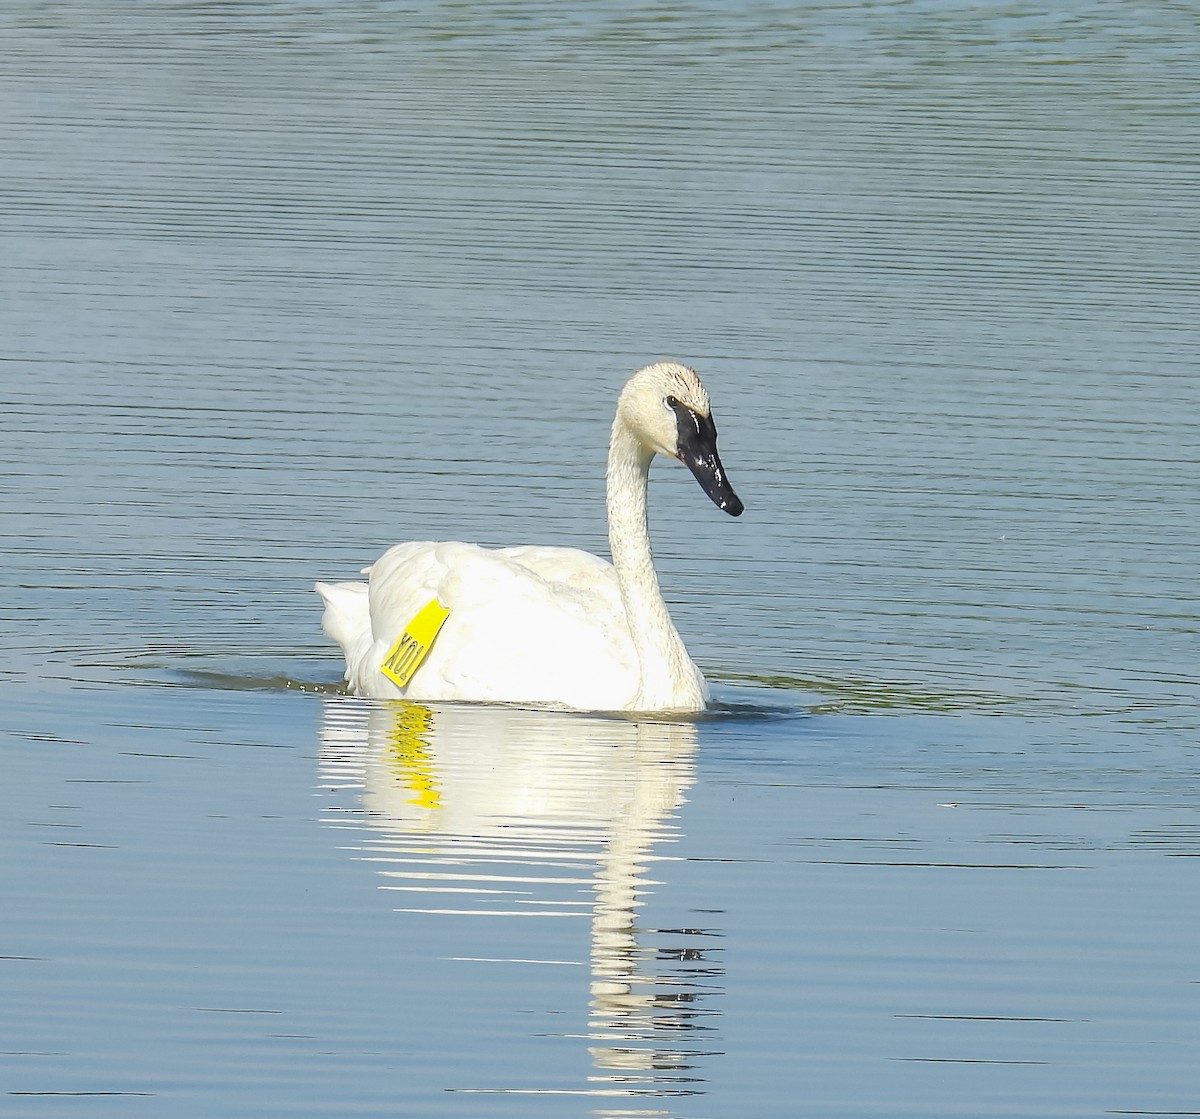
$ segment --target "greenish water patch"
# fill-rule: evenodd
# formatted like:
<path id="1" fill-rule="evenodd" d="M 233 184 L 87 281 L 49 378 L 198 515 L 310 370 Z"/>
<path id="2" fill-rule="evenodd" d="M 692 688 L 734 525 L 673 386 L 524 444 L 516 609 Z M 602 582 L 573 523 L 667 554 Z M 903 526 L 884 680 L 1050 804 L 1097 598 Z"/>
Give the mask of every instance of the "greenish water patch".
<path id="1" fill-rule="evenodd" d="M 866 714 L 882 712 L 895 713 L 964 713 L 997 710 L 1019 711 L 1029 706 L 1029 702 L 997 693 L 981 692 L 934 692 L 914 683 L 873 680 L 862 678 L 838 678 L 776 674 L 741 674 L 723 677 L 730 682 L 810 694 L 819 698 L 810 708 L 814 714 Z"/>

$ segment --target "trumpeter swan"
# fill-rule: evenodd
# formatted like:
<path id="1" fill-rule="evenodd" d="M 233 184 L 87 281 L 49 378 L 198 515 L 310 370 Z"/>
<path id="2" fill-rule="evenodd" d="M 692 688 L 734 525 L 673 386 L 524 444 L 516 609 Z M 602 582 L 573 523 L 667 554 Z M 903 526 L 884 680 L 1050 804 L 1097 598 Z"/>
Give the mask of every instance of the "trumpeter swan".
<path id="1" fill-rule="evenodd" d="M 396 545 L 365 571 L 370 583 L 316 584 L 325 602 L 323 630 L 343 647 L 350 691 L 363 696 L 430 701 L 464 701 L 546 705 L 586 711 L 689 712 L 704 709 L 708 693 L 705 679 L 688 654 L 661 595 L 651 553 L 646 502 L 649 468 L 655 454 L 677 458 L 687 465 L 711 500 L 729 515 L 740 516 L 744 507 L 728 482 L 719 457 L 708 395 L 693 369 L 665 361 L 638 370 L 621 391 L 612 428 L 607 469 L 607 504 L 612 564 L 578 549 L 533 546 L 493 549 L 457 542 L 413 542 Z"/>

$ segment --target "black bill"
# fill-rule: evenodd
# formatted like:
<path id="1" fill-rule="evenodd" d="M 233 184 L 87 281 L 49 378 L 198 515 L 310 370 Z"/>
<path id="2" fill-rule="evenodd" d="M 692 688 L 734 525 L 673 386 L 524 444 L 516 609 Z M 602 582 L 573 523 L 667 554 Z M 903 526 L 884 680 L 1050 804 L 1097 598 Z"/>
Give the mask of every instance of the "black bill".
<path id="1" fill-rule="evenodd" d="M 712 416 L 703 416 L 670 397 L 668 402 L 676 413 L 678 457 L 691 471 L 703 490 L 718 507 L 732 516 L 741 516 L 744 506 L 727 479 L 717 451 L 717 431 Z"/>

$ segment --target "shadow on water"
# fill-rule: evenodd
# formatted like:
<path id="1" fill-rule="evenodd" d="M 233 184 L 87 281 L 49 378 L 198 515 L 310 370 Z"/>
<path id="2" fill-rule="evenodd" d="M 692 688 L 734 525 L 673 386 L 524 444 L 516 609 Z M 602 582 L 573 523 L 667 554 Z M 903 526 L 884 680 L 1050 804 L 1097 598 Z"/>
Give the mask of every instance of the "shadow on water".
<path id="1" fill-rule="evenodd" d="M 710 707 L 694 720 L 787 720 L 815 716 L 955 716 L 1002 715 L 1016 718 L 1065 716 L 1118 717 L 1145 725 L 1172 725 L 1192 733 L 1195 726 L 1195 706 L 1178 690 L 1163 695 L 1140 688 L 1102 687 L 1078 681 L 1064 682 L 1054 691 L 1023 687 L 1010 680 L 1011 690 L 936 686 L 892 678 L 812 672 L 741 673 L 708 668 L 712 694 Z M 339 661 L 318 650 L 270 649 L 251 654 L 217 650 L 168 648 L 159 646 L 132 653 L 127 650 L 90 648 L 72 653 L 73 668 L 63 672 L 73 678 L 93 677 L 110 683 L 115 676 L 123 682 L 218 691 L 290 691 L 327 695 L 346 695 Z"/>
<path id="2" fill-rule="evenodd" d="M 149 684 L 217 691 L 285 691 L 348 696 L 344 680 L 335 676 L 337 664 L 327 658 L 312 657 L 299 659 L 282 654 L 244 655 L 193 652 L 181 653 L 154 651 L 119 664 L 123 675 Z M 754 681 L 715 685 L 709 710 L 683 720 L 691 722 L 734 719 L 787 719 L 807 716 L 818 698 L 811 690 L 799 689 L 786 679 Z M 640 717 L 609 712 L 605 717 L 638 722 Z M 551 709 L 531 707 L 532 711 L 547 711 L 560 715 L 568 713 Z"/>
<path id="3" fill-rule="evenodd" d="M 731 683 L 779 692 L 808 695 L 813 714 L 865 714 L 875 712 L 918 713 L 948 713 L 975 712 L 1000 708 L 1013 709 L 1020 703 L 1016 698 L 997 693 L 961 691 L 936 692 L 916 684 L 848 677 L 843 678 L 773 674 L 737 675 L 726 677 Z"/>
<path id="4" fill-rule="evenodd" d="M 991 692 L 935 691 L 914 684 L 865 678 L 812 676 L 724 674 L 714 681 L 709 709 L 693 718 L 697 722 L 716 720 L 792 719 L 810 715 L 917 714 L 953 714 L 1004 711 L 1018 713 L 1035 702 Z M 225 691 L 270 691 L 283 690 L 332 695 L 347 695 L 343 680 L 332 678 L 332 663 L 316 657 L 298 661 L 280 656 L 257 657 L 189 654 L 186 661 L 159 654 L 126 667 L 147 674 L 153 683 Z"/>
<path id="5" fill-rule="evenodd" d="M 591 1070 L 587 1087 L 565 1083 L 530 1085 L 457 1084 L 451 1091 L 588 1095 L 618 1097 L 695 1095 L 703 1090 L 698 1066 L 720 1046 L 716 1036 L 723 986 L 719 929 L 698 898 L 695 918 L 681 927 L 655 928 L 639 916 L 656 885 L 649 867 L 673 861 L 664 851 L 680 837 L 679 811 L 693 782 L 697 727 L 689 721 L 637 721 L 495 707 L 386 703 L 331 697 L 325 700 L 320 737 L 320 785 L 341 795 L 341 803 L 327 807 L 325 823 L 350 832 L 354 857 L 372 862 L 398 913 L 432 915 L 453 924 L 489 917 L 511 931 L 485 938 L 493 954 L 446 957 L 464 967 L 513 963 L 537 967 L 581 966 L 588 975 L 579 985 L 578 1027 L 545 1035 L 586 1045 Z M 590 930 L 565 959 L 560 931 L 562 922 L 586 921 Z"/>

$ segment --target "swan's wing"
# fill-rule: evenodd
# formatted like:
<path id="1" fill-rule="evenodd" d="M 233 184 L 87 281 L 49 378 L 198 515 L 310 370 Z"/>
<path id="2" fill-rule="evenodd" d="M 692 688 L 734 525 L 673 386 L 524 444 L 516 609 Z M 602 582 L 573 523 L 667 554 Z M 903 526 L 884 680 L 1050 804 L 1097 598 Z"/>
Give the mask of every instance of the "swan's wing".
<path id="1" fill-rule="evenodd" d="M 359 646 L 347 674 L 353 688 L 362 694 L 420 699 L 562 704 L 600 709 L 621 707 L 637 691 L 637 659 L 611 566 L 583 552 L 557 548 L 489 550 L 470 544 L 421 542 L 395 546 L 370 568 L 370 643 Z M 403 691 L 379 671 L 383 659 L 417 612 L 435 597 L 451 611 L 428 656 Z"/>
<path id="2" fill-rule="evenodd" d="M 549 583 L 572 588 L 604 597 L 610 609 L 620 609 L 620 592 L 615 570 L 610 562 L 580 549 L 551 546 L 530 546 L 500 548 L 496 554 L 528 569 Z"/>
<path id="3" fill-rule="evenodd" d="M 355 694 L 383 696 L 399 694 L 393 685 L 378 672 L 378 666 L 390 645 L 375 659 L 376 621 L 372 614 L 382 615 L 379 623 L 386 624 L 388 610 L 400 613 L 409 610 L 397 631 L 397 636 L 407 622 L 434 595 L 438 579 L 438 568 L 431 562 L 433 543 L 415 542 L 395 546 L 375 564 L 361 571 L 369 576 L 376 566 L 386 573 L 392 566 L 407 573 L 406 585 L 395 588 L 394 601 L 385 601 L 373 610 L 370 586 L 365 582 L 332 584 L 319 582 L 315 586 L 325 603 L 322 630 L 342 647 L 346 662 L 345 678 Z M 384 683 L 374 688 L 369 682 L 377 677 Z M 374 658 L 374 669 L 369 667 Z"/>

